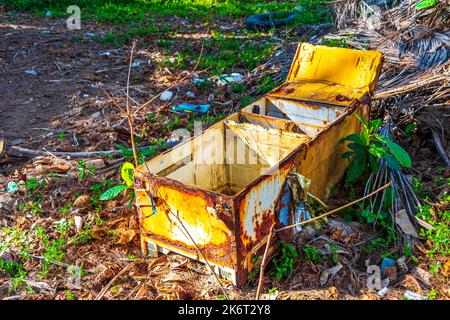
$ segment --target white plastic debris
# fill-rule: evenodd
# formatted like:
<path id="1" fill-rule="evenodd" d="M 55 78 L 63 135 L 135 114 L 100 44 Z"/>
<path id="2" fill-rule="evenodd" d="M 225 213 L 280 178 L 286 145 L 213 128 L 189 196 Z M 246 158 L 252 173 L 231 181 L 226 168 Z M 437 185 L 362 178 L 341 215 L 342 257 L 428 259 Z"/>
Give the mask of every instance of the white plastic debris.
<path id="1" fill-rule="evenodd" d="M 216 78 L 216 82 L 218 86 L 224 86 L 228 84 L 235 83 L 239 83 L 243 81 L 245 79 L 244 78 L 241 74 L 237 73 L 232 73 L 230 74 L 225 74 L 221 75 Z"/>
<path id="2" fill-rule="evenodd" d="M 194 78 L 193 80 L 192 78 L 192 82 L 197 85 L 199 85 L 205 82 L 211 80 L 208 78 L 204 78 L 206 79 L 200 78 Z"/>
<path id="3" fill-rule="evenodd" d="M 18 184 L 12 181 L 9 181 L 7 185 L 6 190 L 9 193 L 13 193 L 19 189 L 19 188 Z"/>
<path id="4" fill-rule="evenodd" d="M 113 54 L 109 51 L 102 51 L 104 52 L 100 52 L 99 55 L 102 56 L 110 56 Z"/>
<path id="5" fill-rule="evenodd" d="M 94 37 L 95 34 L 91 32 L 86 32 L 86 35 L 89 37 Z"/>
<path id="6" fill-rule="evenodd" d="M 79 216 L 74 216 L 74 222 L 76 230 L 78 233 L 82 231 L 83 223 L 83 221 L 81 217 Z"/>
<path id="7" fill-rule="evenodd" d="M 171 100 L 173 96 L 173 92 L 168 90 L 166 91 L 164 91 L 160 96 L 160 100 L 163 101 L 169 101 Z"/>
<path id="8" fill-rule="evenodd" d="M 279 293 L 278 290 L 274 290 L 276 291 L 270 293 L 264 294 L 261 295 L 260 299 L 263 300 L 276 300 L 278 296 Z"/>
<path id="9" fill-rule="evenodd" d="M 377 294 L 382 297 L 383 297 L 389 292 L 389 288 L 385 287 L 384 288 L 378 291 Z"/>
<path id="10" fill-rule="evenodd" d="M 186 91 L 186 96 L 193 98 L 195 97 L 195 93 L 194 93 L 190 91 L 188 91 L 187 93 Z"/>
<path id="11" fill-rule="evenodd" d="M 404 295 L 404 299 L 405 298 L 409 300 L 427 300 L 428 298 L 417 293 L 412 292 L 410 291 L 406 291 Z"/>

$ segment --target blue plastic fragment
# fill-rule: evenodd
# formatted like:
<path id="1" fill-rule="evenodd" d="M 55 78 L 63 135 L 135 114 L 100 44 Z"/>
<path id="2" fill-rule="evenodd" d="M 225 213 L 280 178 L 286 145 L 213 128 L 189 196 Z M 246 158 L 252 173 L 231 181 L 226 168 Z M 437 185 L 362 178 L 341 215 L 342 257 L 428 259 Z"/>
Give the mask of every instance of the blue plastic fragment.
<path id="1" fill-rule="evenodd" d="M 279 221 L 286 226 L 289 225 L 289 215 L 290 211 L 289 208 L 289 204 L 291 201 L 291 192 L 289 187 L 286 182 L 286 184 L 281 197 L 281 203 L 279 213 Z"/>
<path id="2" fill-rule="evenodd" d="M 396 266 L 396 262 L 392 259 L 388 258 L 383 258 L 382 262 L 381 263 L 381 270 L 383 274 L 385 270 L 385 268 L 394 267 Z"/>
<path id="3" fill-rule="evenodd" d="M 182 112 L 194 112 L 202 114 L 204 114 L 208 111 L 211 106 L 211 105 L 208 104 L 204 105 L 197 105 L 186 103 L 182 103 L 172 108 L 173 111 Z"/>
<path id="4" fill-rule="evenodd" d="M 37 72 L 34 70 L 25 70 L 24 73 L 27 74 L 33 75 L 37 75 Z"/>

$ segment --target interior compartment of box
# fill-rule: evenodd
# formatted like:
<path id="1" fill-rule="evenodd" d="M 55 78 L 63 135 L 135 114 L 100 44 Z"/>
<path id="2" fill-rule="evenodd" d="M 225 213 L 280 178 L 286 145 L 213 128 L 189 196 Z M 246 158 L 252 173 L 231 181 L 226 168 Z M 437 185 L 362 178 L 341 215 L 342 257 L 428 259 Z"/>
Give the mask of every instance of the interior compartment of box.
<path id="1" fill-rule="evenodd" d="M 268 169 L 276 164 L 301 144 L 310 139 L 306 134 L 295 132 L 295 125 L 290 121 L 279 119 L 272 119 L 268 117 L 251 115 L 244 115 L 238 113 L 211 127 L 198 136 L 147 162 L 142 168 L 158 176 L 170 178 L 188 184 L 197 186 L 211 191 L 229 195 L 233 195 L 239 192 Z"/>
<path id="2" fill-rule="evenodd" d="M 307 103 L 300 101 L 279 98 L 267 96 L 256 101 L 243 109 L 242 112 L 260 115 L 292 121 L 306 134 L 312 137 L 322 130 L 331 122 L 343 114 L 345 108 L 337 106 L 331 105 Z"/>

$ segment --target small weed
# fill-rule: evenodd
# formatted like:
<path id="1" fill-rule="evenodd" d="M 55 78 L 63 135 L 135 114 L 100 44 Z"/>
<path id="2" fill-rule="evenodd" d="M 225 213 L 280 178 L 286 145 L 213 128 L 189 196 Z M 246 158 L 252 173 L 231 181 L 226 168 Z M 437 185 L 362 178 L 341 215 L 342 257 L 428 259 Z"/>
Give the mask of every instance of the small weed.
<path id="1" fill-rule="evenodd" d="M 427 295 L 428 300 L 436 300 L 438 296 L 438 293 L 436 289 L 434 288 L 432 288 Z"/>
<path id="2" fill-rule="evenodd" d="M 272 258 L 272 265 L 275 269 L 270 274 L 270 276 L 274 277 L 279 281 L 280 281 L 290 275 L 294 272 L 294 264 L 298 254 L 293 245 L 282 241 L 278 241 L 277 245 L 280 251 L 276 258 Z"/>
<path id="3" fill-rule="evenodd" d="M 91 177 L 95 177 L 95 168 L 91 167 L 88 167 L 85 161 L 83 160 L 79 160 L 77 163 L 77 167 L 79 170 L 78 176 L 80 181 L 83 181 L 86 177 L 90 176 Z"/>
<path id="4" fill-rule="evenodd" d="M 324 259 L 324 257 L 321 253 L 317 251 L 317 247 L 314 245 L 310 247 L 304 247 L 303 249 L 304 255 L 304 259 L 307 260 L 311 261 L 315 263 L 316 263 Z"/>

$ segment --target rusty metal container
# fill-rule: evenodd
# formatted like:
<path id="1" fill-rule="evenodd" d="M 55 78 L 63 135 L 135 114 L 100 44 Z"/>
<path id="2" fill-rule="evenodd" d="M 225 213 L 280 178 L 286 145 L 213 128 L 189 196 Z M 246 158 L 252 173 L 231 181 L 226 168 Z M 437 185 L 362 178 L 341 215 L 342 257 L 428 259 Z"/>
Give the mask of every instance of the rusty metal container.
<path id="1" fill-rule="evenodd" d="M 231 115 L 201 133 L 154 158 L 137 168 L 135 174 L 135 191 L 141 229 L 142 253 L 146 255 L 174 252 L 202 261 L 196 245 L 221 277 L 241 287 L 246 281 L 248 274 L 254 267 L 255 255 L 261 255 L 271 225 L 277 221 L 281 226 L 294 223 L 292 210 L 284 210 L 290 205 L 282 202 L 288 174 L 297 173 L 311 181 L 309 192 L 324 200 L 336 184 L 340 181 L 348 164 L 341 156 L 347 149 L 339 140 L 362 129 L 356 114 L 368 119 L 369 105 L 382 65 L 382 55 L 378 52 L 325 47 L 303 43 L 299 45 L 286 82 L 239 112 Z"/>

